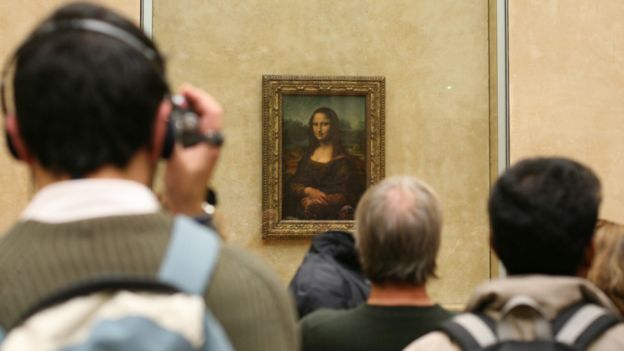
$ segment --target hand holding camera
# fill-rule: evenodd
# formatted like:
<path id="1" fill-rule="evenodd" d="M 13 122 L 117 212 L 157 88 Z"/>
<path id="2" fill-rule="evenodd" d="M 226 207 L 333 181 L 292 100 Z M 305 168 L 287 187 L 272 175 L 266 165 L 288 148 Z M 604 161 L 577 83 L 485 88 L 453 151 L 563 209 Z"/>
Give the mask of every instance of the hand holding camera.
<path id="1" fill-rule="evenodd" d="M 186 98 L 181 95 L 175 95 L 171 98 L 172 108 L 170 116 L 175 140 L 183 145 L 183 147 L 189 147 L 197 144 L 201 142 L 205 142 L 216 147 L 220 147 L 224 143 L 224 138 L 220 131 L 216 130 L 210 130 L 206 132 L 202 132 L 200 126 L 200 117 L 193 109 L 187 106 Z"/>
<path id="2" fill-rule="evenodd" d="M 220 153 L 220 145 L 224 142 L 221 133 L 223 125 L 223 110 L 221 106 L 213 97 L 201 90 L 186 84 L 181 90 L 180 97 L 173 97 L 170 118 L 176 143 L 172 155 L 168 160 L 165 175 L 165 182 L 167 203 L 173 212 L 191 215 L 195 215 L 202 212 L 201 204 L 205 201 L 206 187 L 211 177 Z"/>

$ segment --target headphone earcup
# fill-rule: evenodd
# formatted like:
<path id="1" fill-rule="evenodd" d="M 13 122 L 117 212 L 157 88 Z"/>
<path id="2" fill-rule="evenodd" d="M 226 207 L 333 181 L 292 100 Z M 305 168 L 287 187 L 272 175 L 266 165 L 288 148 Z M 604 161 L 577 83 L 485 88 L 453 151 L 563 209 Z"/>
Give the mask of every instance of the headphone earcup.
<path id="1" fill-rule="evenodd" d="M 167 128 L 165 134 L 161 155 L 162 159 L 169 159 L 173 151 L 175 142 L 174 129 L 173 122 L 171 118 L 169 118 L 167 124 Z"/>
<path id="2" fill-rule="evenodd" d="M 17 159 L 15 160 L 19 160 L 21 159 L 16 149 L 13 144 L 10 134 L 5 130 L 5 139 L 7 147 L 9 151 L 13 158 Z"/>

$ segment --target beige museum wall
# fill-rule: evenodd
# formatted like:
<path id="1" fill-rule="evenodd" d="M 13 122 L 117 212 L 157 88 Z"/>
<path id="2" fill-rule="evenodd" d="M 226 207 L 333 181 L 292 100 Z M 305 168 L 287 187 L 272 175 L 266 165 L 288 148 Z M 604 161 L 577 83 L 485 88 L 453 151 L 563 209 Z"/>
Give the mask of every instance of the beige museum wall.
<path id="1" fill-rule="evenodd" d="M 409 174 L 423 178 L 437 189 L 446 214 L 439 274 L 441 278 L 432 288 L 434 297 L 449 305 L 462 304 L 475 285 L 489 277 L 489 256 L 485 202 L 488 193 L 490 164 L 489 135 L 488 0 L 458 1 L 454 0 L 424 1 L 405 0 L 285 1 L 272 0 L 252 1 L 154 0 L 154 36 L 170 59 L 170 76 L 176 85 L 187 80 L 210 91 L 223 103 L 227 116 L 227 141 L 214 183 L 220 194 L 220 206 L 225 222 L 226 233 L 231 242 L 257 252 L 272 264 L 286 283 L 291 277 L 310 243 L 306 240 L 262 242 L 261 236 L 261 78 L 263 74 L 326 75 L 380 75 L 386 77 L 386 175 Z"/>
<path id="2" fill-rule="evenodd" d="M 531 155 L 562 155 L 575 158 L 592 166 L 602 178 L 604 203 L 601 217 L 624 222 L 624 82 L 624 2 L 617 0 L 511 0 L 509 4 L 510 125 L 510 154 L 512 162 Z"/>
<path id="3" fill-rule="evenodd" d="M 26 0 L 17 2 L 13 0 L 0 0 L 0 62 L 6 62 L 19 43 L 31 31 L 34 26 L 60 4 L 70 2 L 66 0 Z M 0 214 L 0 234 L 17 218 L 25 206 L 32 191 L 28 174 L 25 167 L 19 164 L 11 158 L 5 148 L 4 133 L 0 133 Z M 138 23 L 140 22 L 140 0 L 101 0 L 93 2 L 104 4 L 121 12 Z"/>

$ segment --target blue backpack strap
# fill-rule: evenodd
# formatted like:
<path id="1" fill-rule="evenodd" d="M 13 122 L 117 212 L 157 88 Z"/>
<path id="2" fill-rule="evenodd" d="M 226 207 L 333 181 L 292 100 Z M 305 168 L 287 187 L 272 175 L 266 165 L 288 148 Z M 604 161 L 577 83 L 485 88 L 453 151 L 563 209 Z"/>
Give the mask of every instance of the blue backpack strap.
<path id="1" fill-rule="evenodd" d="M 3 328 L 1 326 L 0 329 L 0 345 L 4 339 L 6 334 Z"/>
<path id="2" fill-rule="evenodd" d="M 219 323 L 209 310 L 206 310 L 204 322 L 206 327 L 205 343 L 203 347 L 202 351 L 211 351 L 215 350 L 224 351 L 235 351 L 229 340 L 225 332 Z"/>
<path id="3" fill-rule="evenodd" d="M 161 281 L 171 284 L 188 293 L 201 295 L 207 287 L 218 260 L 221 240 L 217 233 L 213 229 L 201 225 L 189 217 L 183 216 L 176 216 L 174 220 L 171 237 L 167 251 L 161 265 L 158 276 Z M 206 335 L 203 351 L 215 350 L 230 351 L 234 350 L 225 332 L 220 324 L 207 308 L 204 319 Z"/>
<path id="4" fill-rule="evenodd" d="M 168 248 L 158 274 L 159 280 L 173 285 L 188 293 L 202 295 L 209 282 L 219 257 L 220 238 L 214 230 L 200 225 L 190 218 L 183 216 L 175 216 L 173 224 L 172 233 Z"/>

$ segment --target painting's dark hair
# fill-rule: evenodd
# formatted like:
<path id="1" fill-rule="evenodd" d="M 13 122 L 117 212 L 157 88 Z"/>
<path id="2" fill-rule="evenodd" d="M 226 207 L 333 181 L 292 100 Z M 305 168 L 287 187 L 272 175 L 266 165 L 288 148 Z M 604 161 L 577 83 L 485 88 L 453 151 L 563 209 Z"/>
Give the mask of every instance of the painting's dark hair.
<path id="1" fill-rule="evenodd" d="M 139 149 L 151 146 L 153 127 L 157 110 L 168 89 L 167 84 L 164 80 L 165 68 L 164 61 L 154 43 L 130 21 L 112 11 L 100 6 L 86 3 L 73 3 L 60 8 L 44 21 L 17 51 L 14 84 L 16 112 L 21 134 L 29 152 L 50 172 L 78 177 L 82 177 L 106 165 L 124 168 Z M 151 61 L 135 48 L 115 38 L 88 30 L 72 29 L 41 33 L 40 29 L 49 24 L 82 19 L 93 19 L 108 23 L 128 33 L 154 51 L 156 55 Z"/>
<path id="2" fill-rule="evenodd" d="M 600 181 L 591 169 L 575 161 L 562 158 L 533 158 L 518 162 L 503 174 L 496 182 L 491 192 L 488 209 L 492 234 L 491 240 L 493 248 L 510 274 L 575 275 L 583 262 L 586 248 L 591 244 L 601 199 L 601 190 Z"/>
<path id="3" fill-rule="evenodd" d="M 314 116 L 318 113 L 321 113 L 328 117 L 330 121 L 329 137 L 333 147 L 333 156 L 335 157 L 339 155 L 346 154 L 346 152 L 342 143 L 338 116 L 334 110 L 328 107 L 319 107 L 312 113 L 309 119 L 308 129 L 309 143 L 309 147 L 308 152 L 310 153 L 314 151 L 320 144 L 314 135 L 312 125 Z"/>

